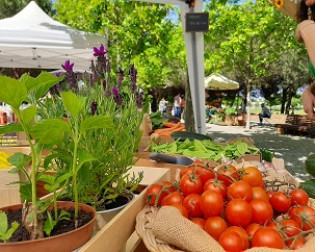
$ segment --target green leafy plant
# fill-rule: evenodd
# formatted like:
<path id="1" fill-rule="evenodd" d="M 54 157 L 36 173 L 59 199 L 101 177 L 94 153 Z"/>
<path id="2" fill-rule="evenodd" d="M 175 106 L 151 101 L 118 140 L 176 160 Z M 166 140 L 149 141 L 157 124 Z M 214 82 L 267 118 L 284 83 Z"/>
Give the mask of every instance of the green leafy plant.
<path id="1" fill-rule="evenodd" d="M 12 236 L 19 226 L 20 225 L 16 222 L 12 222 L 11 227 L 12 228 L 9 228 L 7 216 L 4 212 L 0 211 L 0 241 L 7 242 Z"/>

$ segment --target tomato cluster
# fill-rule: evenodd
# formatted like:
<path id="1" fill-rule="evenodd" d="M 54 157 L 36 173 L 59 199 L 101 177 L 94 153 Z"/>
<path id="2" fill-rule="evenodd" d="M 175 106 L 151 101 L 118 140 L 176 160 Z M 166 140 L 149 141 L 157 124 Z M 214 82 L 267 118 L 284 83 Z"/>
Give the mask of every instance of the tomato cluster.
<path id="1" fill-rule="evenodd" d="M 282 249 L 286 248 L 293 249 L 301 248 L 305 242 L 305 238 L 310 232 L 314 232 L 315 224 L 315 209 L 307 205 L 309 200 L 307 193 L 301 189 L 294 189 L 290 193 L 267 191 L 263 182 L 263 174 L 255 167 L 250 167 L 238 170 L 233 166 L 229 165 L 218 168 L 205 167 L 201 161 L 195 161 L 193 164 L 181 170 L 179 181 L 172 183 L 166 180 L 161 184 L 153 184 L 146 190 L 147 202 L 152 206 L 172 206 L 177 208 L 182 215 L 201 227 L 210 235 L 227 251 L 243 251 L 251 247 L 266 247 Z"/>

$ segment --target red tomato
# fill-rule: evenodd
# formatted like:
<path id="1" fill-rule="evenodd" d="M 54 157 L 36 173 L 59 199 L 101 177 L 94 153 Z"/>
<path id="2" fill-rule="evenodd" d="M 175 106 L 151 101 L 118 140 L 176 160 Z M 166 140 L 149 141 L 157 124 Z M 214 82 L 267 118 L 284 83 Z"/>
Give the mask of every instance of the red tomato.
<path id="1" fill-rule="evenodd" d="M 278 226 L 277 225 L 274 221 L 271 220 L 267 222 L 266 227 L 269 227 L 275 229 L 273 230 L 278 230 Z"/>
<path id="2" fill-rule="evenodd" d="M 259 199 L 267 201 L 269 204 L 269 197 L 265 191 L 260 187 L 252 187 L 253 199 Z"/>
<path id="3" fill-rule="evenodd" d="M 183 193 L 185 196 L 192 193 L 200 194 L 202 191 L 202 182 L 200 178 L 192 175 L 186 174 L 188 175 L 184 175 L 180 180 L 180 188 Z"/>
<path id="4" fill-rule="evenodd" d="M 233 199 L 226 205 L 225 212 L 227 221 L 232 225 L 238 226 L 245 227 L 251 222 L 252 214 L 252 208 L 250 204 L 246 201 L 241 199 Z"/>
<path id="5" fill-rule="evenodd" d="M 234 199 L 243 199 L 249 202 L 252 200 L 252 189 L 249 183 L 245 181 L 241 180 L 233 183 L 228 187 L 227 192 L 227 197 L 229 200 Z"/>
<path id="6" fill-rule="evenodd" d="M 199 217 L 202 215 L 201 204 L 201 196 L 197 194 L 190 194 L 186 196 L 183 202 L 184 207 L 186 208 L 188 212 L 188 216 L 191 217 Z"/>
<path id="7" fill-rule="evenodd" d="M 284 213 L 288 211 L 291 206 L 291 199 L 287 197 L 284 193 L 279 191 L 280 192 L 276 192 L 271 196 L 270 201 L 271 204 L 273 208 L 277 211 L 281 213 Z"/>
<path id="8" fill-rule="evenodd" d="M 153 184 L 149 186 L 149 187 L 146 191 L 145 196 L 146 194 L 148 204 L 152 206 L 156 206 L 161 204 L 161 202 L 163 199 L 168 193 L 169 192 L 162 192 L 162 185 L 158 184 Z"/>
<path id="9" fill-rule="evenodd" d="M 178 203 L 182 204 L 182 203 L 184 199 L 184 197 L 181 193 L 177 192 L 173 192 L 168 195 L 164 197 L 161 203 L 162 206 L 171 205 L 174 203 Z"/>
<path id="10" fill-rule="evenodd" d="M 202 182 L 203 186 L 209 179 L 211 179 L 215 177 L 214 171 L 212 170 L 207 169 L 203 167 L 197 167 L 196 169 L 196 173 L 200 178 Z"/>
<path id="11" fill-rule="evenodd" d="M 209 190 L 216 191 L 220 193 L 223 197 L 224 198 L 225 198 L 227 191 L 226 185 L 222 181 L 214 179 L 210 179 L 204 184 L 203 189 L 204 191 Z"/>
<path id="12" fill-rule="evenodd" d="M 240 227 L 236 226 L 230 226 L 232 227 L 228 227 L 224 232 L 232 232 L 230 231 L 238 233 L 242 239 L 242 246 L 243 250 L 245 250 L 249 248 L 249 239 L 248 235 L 244 229 Z"/>
<path id="13" fill-rule="evenodd" d="M 295 221 L 291 219 L 287 219 L 289 220 L 283 220 L 280 225 L 284 227 L 284 230 L 287 236 L 290 237 L 298 235 L 301 231 L 301 225 Z"/>
<path id="14" fill-rule="evenodd" d="M 262 225 L 266 224 L 268 221 L 272 219 L 273 215 L 273 209 L 272 207 L 267 201 L 259 199 L 258 199 L 250 201 L 250 204 L 252 208 L 252 217 L 251 221 Z"/>
<path id="15" fill-rule="evenodd" d="M 218 240 L 219 236 L 223 233 L 223 231 L 227 229 L 227 225 L 226 221 L 222 218 L 218 216 L 213 216 L 215 217 L 209 217 L 206 221 L 204 227 L 205 231 L 211 236 L 215 239 Z"/>
<path id="16" fill-rule="evenodd" d="M 168 192 L 175 192 L 176 190 L 176 185 L 169 181 L 163 181 L 162 184 Z"/>
<path id="17" fill-rule="evenodd" d="M 267 194 L 269 198 L 270 201 L 270 199 L 275 192 L 273 191 L 266 191 Z"/>
<path id="18" fill-rule="evenodd" d="M 286 242 L 286 246 L 287 245 L 289 249 L 294 250 L 296 250 L 304 247 L 305 243 L 305 238 L 303 237 L 298 237 L 300 238 L 290 240 Z"/>
<path id="19" fill-rule="evenodd" d="M 265 247 L 283 249 L 284 247 L 284 241 L 282 237 L 279 232 L 278 232 L 272 228 L 268 227 L 260 227 L 254 234 L 252 240 L 252 247 Z"/>
<path id="20" fill-rule="evenodd" d="M 241 172 L 241 179 L 248 182 L 252 187 L 257 187 L 261 185 L 263 181 L 262 178 L 262 173 L 257 169 L 259 168 L 253 167 L 247 167 L 249 168 L 242 169 Z"/>
<path id="21" fill-rule="evenodd" d="M 205 224 L 205 220 L 202 218 L 194 218 L 190 220 L 192 221 L 192 222 L 199 226 L 203 229 L 204 229 Z"/>
<path id="22" fill-rule="evenodd" d="M 181 179 L 184 175 L 188 174 L 192 174 L 194 170 L 194 167 L 184 167 L 186 168 L 182 168 L 180 172 L 180 177 Z"/>
<path id="23" fill-rule="evenodd" d="M 291 200 L 292 205 L 307 205 L 308 201 L 309 201 L 309 197 L 307 193 L 302 189 L 296 189 L 290 192 Z"/>
<path id="24" fill-rule="evenodd" d="M 237 170 L 234 166 L 226 166 L 218 169 L 218 179 L 224 182 L 226 186 L 230 185 L 233 181 L 233 179 L 237 179 L 239 176 L 239 174 Z"/>
<path id="25" fill-rule="evenodd" d="M 182 215 L 183 216 L 186 218 L 188 218 L 188 212 L 187 210 L 182 204 L 178 203 L 174 203 L 170 206 L 177 208 L 180 212 Z"/>
<path id="26" fill-rule="evenodd" d="M 218 240 L 219 244 L 223 247 L 225 251 L 232 252 L 238 252 L 243 251 L 242 243 L 242 239 L 240 235 L 237 233 L 233 231 L 229 232 L 223 232 L 219 238 Z"/>
<path id="27" fill-rule="evenodd" d="M 201 208 L 204 215 L 207 218 L 220 215 L 223 209 L 224 205 L 224 201 L 222 196 L 220 193 L 213 191 L 207 190 L 206 192 L 205 190 L 201 196 Z"/>
<path id="28" fill-rule="evenodd" d="M 256 223 L 252 223 L 250 224 L 246 227 L 246 232 L 250 238 L 254 235 L 254 233 L 262 226 Z"/>
<path id="29" fill-rule="evenodd" d="M 307 230 L 313 229 L 315 224 L 315 211 L 312 207 L 308 206 L 300 206 L 302 207 L 297 207 L 294 211 L 294 215 L 296 216 L 291 216 L 291 220 L 292 219 L 298 223 L 304 231 Z"/>

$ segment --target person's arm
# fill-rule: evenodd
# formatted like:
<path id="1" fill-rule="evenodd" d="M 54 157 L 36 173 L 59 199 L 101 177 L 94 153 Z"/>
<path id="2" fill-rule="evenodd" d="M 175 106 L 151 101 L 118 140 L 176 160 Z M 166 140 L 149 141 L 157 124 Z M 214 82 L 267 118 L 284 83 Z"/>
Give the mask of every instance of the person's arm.
<path id="1" fill-rule="evenodd" d="M 295 33 L 297 40 L 304 43 L 308 52 L 309 57 L 314 67 L 315 65 L 315 22 L 312 20 L 305 20 L 301 22 L 298 25 Z"/>
<path id="2" fill-rule="evenodd" d="M 310 119 L 315 118 L 314 110 L 315 104 L 315 82 L 313 82 L 303 93 L 302 98 L 304 110 L 307 114 Z"/>

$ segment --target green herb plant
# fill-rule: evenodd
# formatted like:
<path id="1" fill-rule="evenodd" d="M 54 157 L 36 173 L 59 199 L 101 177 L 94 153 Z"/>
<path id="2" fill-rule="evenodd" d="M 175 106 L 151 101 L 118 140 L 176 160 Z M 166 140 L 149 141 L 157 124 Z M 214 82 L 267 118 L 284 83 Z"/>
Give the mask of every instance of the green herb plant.
<path id="1" fill-rule="evenodd" d="M 4 212 L 0 211 L 0 241 L 7 242 L 12 236 L 19 226 L 20 225 L 16 222 L 12 222 L 11 227 L 10 229 L 9 226 L 7 216 Z"/>
<path id="2" fill-rule="evenodd" d="M 16 166 L 15 172 L 22 170 L 30 181 L 21 182 L 21 195 L 26 201 L 24 205 L 22 222 L 31 235 L 32 239 L 43 238 L 43 215 L 47 213 L 47 209 L 52 203 L 54 207 L 54 222 L 48 217 L 45 232 L 50 233 L 51 224 L 61 219 L 57 212 L 57 199 L 62 193 L 65 188 L 72 190 L 75 202 L 75 225 L 77 228 L 78 212 L 78 173 L 80 169 L 86 162 L 90 162 L 94 160 L 92 156 L 82 151 L 79 146 L 82 135 L 86 134 L 90 130 L 109 128 L 113 126 L 111 118 L 103 115 L 91 116 L 90 115 L 84 116 L 84 111 L 86 99 L 69 91 L 61 93 L 61 98 L 67 120 L 63 120 L 63 118 L 51 118 L 37 121 L 37 101 L 45 95 L 51 87 L 61 80 L 48 73 L 42 73 L 36 79 L 24 74 L 20 80 L 18 80 L 0 75 L 0 83 L 3 88 L 0 91 L 0 100 L 10 105 L 17 116 L 19 123 L 5 126 L 0 129 L 1 134 L 9 132 L 25 131 L 31 151 L 30 157 L 21 153 L 17 153 L 11 157 L 9 161 Z M 45 170 L 40 173 L 40 168 L 42 164 L 42 153 L 44 149 L 54 153 L 46 157 L 44 161 L 44 168 L 48 168 L 55 160 L 66 160 L 65 165 L 69 168 L 63 174 L 59 174 L 55 177 L 50 175 L 45 175 Z M 40 180 L 48 183 L 46 188 L 53 192 L 53 200 L 41 201 L 36 197 L 36 182 Z M 31 170 L 29 176 L 25 167 L 31 159 Z M 29 105 L 26 109 L 21 106 L 24 101 L 28 101 Z M 66 216 L 62 214 L 62 219 Z"/>

